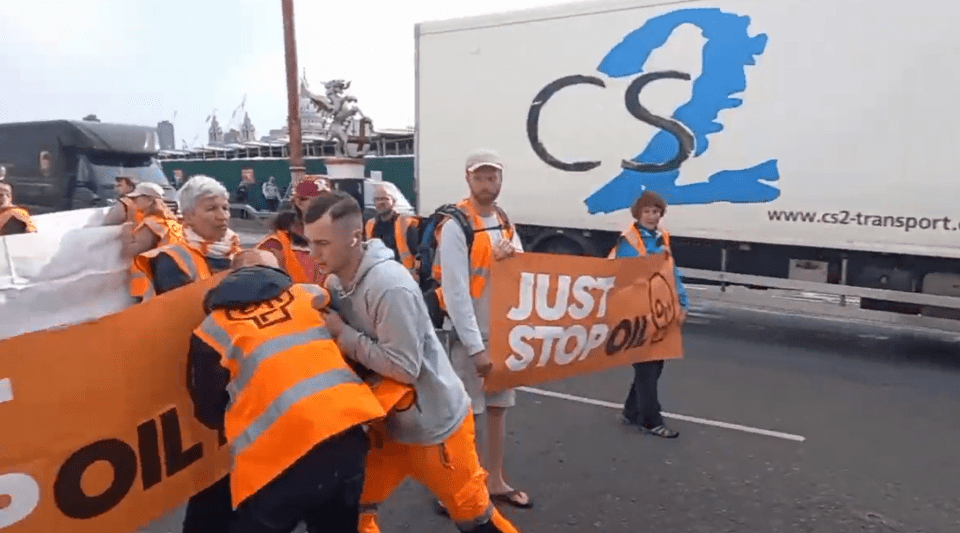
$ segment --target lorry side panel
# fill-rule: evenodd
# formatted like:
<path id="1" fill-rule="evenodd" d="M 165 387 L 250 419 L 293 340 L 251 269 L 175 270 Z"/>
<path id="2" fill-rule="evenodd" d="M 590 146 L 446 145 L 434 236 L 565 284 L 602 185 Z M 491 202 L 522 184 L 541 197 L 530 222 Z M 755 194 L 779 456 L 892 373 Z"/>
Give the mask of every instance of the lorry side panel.
<path id="1" fill-rule="evenodd" d="M 417 150 L 419 209 L 422 214 L 465 195 L 462 161 L 467 152 L 479 147 L 495 148 L 504 158 L 507 166 L 501 203 L 519 224 L 616 231 L 629 221 L 629 202 L 646 187 L 662 193 L 671 205 L 666 224 L 674 235 L 687 238 L 960 258 L 960 212 L 956 199 L 960 152 L 953 145 L 960 136 L 960 75 L 951 66 L 960 44 L 960 4 L 918 0 L 907 5 L 889 0 L 719 0 L 711 2 L 599 2 L 507 15 L 417 26 Z"/>

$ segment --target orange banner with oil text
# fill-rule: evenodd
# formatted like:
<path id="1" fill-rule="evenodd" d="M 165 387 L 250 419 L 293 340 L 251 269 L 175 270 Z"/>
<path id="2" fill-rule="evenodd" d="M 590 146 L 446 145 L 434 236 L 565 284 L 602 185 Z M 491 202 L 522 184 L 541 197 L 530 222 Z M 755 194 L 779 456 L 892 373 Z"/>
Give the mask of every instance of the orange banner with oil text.
<path id="1" fill-rule="evenodd" d="M 485 388 L 490 391 L 563 379 L 638 362 L 682 358 L 683 352 L 679 323 L 680 309 L 672 257 L 662 254 L 638 258 L 612 259 L 533 253 L 523 253 L 511 258 L 494 262 L 491 274 L 491 331 L 489 352 L 495 368 L 485 380 Z"/>
<path id="2" fill-rule="evenodd" d="M 186 384 L 189 341 L 192 330 L 203 321 L 202 300 L 205 293 L 222 275 L 171 292 L 93 322 L 60 329 L 26 334 L 0 341 L 0 530 L 4 533 L 128 533 L 177 508 L 182 502 L 228 473 L 229 451 L 220 435 L 197 422 Z"/>

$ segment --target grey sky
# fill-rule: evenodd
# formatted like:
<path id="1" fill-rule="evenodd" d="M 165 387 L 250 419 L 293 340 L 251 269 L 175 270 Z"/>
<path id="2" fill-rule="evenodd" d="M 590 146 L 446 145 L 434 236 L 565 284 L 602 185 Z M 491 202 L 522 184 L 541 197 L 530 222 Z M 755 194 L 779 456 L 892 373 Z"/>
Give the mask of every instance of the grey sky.
<path id="1" fill-rule="evenodd" d="M 286 123 L 286 100 L 280 0 L 76 0 L 1 0 L 0 5 L 0 122 L 79 118 L 94 113 L 103 121 L 154 125 L 162 119 L 174 121 L 178 148 L 184 139 L 189 145 L 206 142 L 206 118 L 215 108 L 223 130 L 246 93 L 246 108 L 260 136 Z M 327 78 L 352 79 L 351 92 L 358 97 L 360 106 L 379 128 L 412 126 L 414 122 L 413 25 L 418 22 L 562 3 L 555 0 L 485 0 L 481 3 L 443 0 L 363 1 L 299 0 L 295 2 L 299 62 L 301 73 L 305 67 L 313 91 Z M 239 112 L 233 126 L 238 127 L 243 115 Z"/>

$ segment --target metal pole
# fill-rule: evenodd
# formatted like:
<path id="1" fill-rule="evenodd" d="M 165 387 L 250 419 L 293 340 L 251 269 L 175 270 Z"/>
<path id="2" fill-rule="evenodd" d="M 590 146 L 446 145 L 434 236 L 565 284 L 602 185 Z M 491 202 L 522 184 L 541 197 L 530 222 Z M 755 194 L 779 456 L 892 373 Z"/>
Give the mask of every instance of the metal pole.
<path id="1" fill-rule="evenodd" d="M 725 273 L 727 269 L 728 250 L 724 244 L 721 250 L 721 273 Z M 725 292 L 727 284 L 725 280 L 721 282 L 721 292 Z"/>
<path id="2" fill-rule="evenodd" d="M 283 17 L 286 67 L 286 76 L 288 96 L 288 112 L 289 154 L 292 191 L 305 175 L 305 165 L 302 153 L 302 140 L 299 110 L 299 103 L 298 64 L 297 60 L 293 0 L 281 0 Z"/>
<path id="3" fill-rule="evenodd" d="M 841 274 L 840 285 L 847 285 L 848 267 L 848 260 L 845 256 L 844 258 L 842 258 L 841 270 Z M 846 306 L 846 295 L 840 295 L 840 306 Z"/>

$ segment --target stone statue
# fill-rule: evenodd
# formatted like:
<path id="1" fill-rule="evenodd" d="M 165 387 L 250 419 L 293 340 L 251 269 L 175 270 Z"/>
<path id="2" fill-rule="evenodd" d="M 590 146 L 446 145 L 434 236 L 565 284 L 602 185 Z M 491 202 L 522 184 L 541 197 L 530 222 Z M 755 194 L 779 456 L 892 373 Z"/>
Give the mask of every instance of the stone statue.
<path id="1" fill-rule="evenodd" d="M 310 92 L 303 81 L 302 89 L 319 111 L 327 114 L 330 118 L 329 132 L 336 144 L 336 152 L 338 157 L 362 157 L 370 150 L 370 142 L 364 138 L 373 133 L 372 119 L 363 114 L 357 104 L 357 98 L 346 94 L 346 90 L 350 87 L 350 81 L 336 79 L 324 83 L 325 93 L 321 95 Z M 350 127 L 353 123 L 357 124 L 361 138 L 354 153 L 350 153 Z"/>

